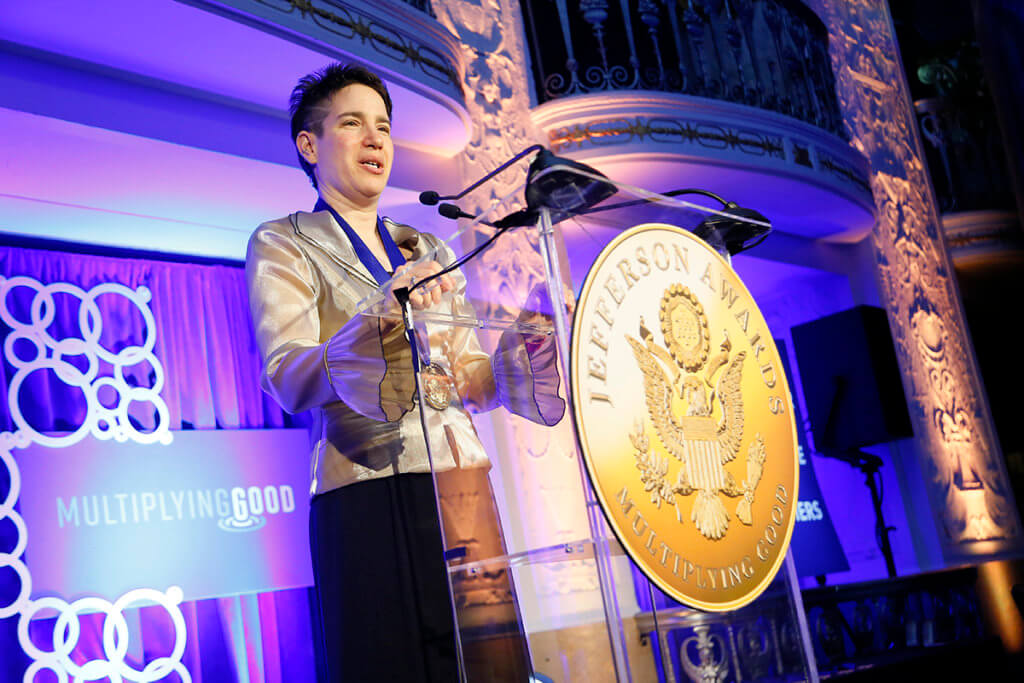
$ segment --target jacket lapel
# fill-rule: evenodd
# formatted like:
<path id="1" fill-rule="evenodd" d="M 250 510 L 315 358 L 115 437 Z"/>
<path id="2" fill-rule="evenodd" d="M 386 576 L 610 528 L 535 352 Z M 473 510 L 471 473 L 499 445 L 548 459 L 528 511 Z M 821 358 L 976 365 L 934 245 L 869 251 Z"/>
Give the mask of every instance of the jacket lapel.
<path id="1" fill-rule="evenodd" d="M 328 211 L 321 211 L 313 213 L 297 212 L 294 224 L 297 234 L 309 244 L 320 251 L 351 275 L 376 289 L 377 285 L 369 272 L 358 259 L 349 241 L 341 228 L 336 223 Z"/>
<path id="2" fill-rule="evenodd" d="M 409 260 L 414 260 L 423 255 L 425 246 L 424 241 L 420 239 L 420 233 L 415 229 L 410 226 L 396 222 L 384 216 L 383 221 L 385 226 L 395 243 L 400 249 L 407 250 L 411 253 Z"/>
<path id="3" fill-rule="evenodd" d="M 296 212 L 294 225 L 296 232 L 308 243 L 322 252 L 353 276 L 376 288 L 377 284 L 368 270 L 359 260 L 347 236 L 328 211 L 311 212 Z M 411 252 L 410 261 L 423 255 L 426 246 L 418 231 L 409 226 L 384 218 L 385 226 L 398 246 Z"/>

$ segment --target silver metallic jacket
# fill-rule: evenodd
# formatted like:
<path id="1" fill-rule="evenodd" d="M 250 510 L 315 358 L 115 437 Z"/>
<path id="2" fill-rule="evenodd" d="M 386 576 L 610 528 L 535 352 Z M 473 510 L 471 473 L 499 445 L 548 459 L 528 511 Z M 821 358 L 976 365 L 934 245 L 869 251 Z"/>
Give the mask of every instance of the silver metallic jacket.
<path id="1" fill-rule="evenodd" d="M 255 335 L 264 364 L 261 385 L 287 412 L 312 411 L 311 442 L 311 496 L 359 481 L 401 473 L 430 471 L 415 393 L 411 353 L 400 322 L 357 313 L 357 304 L 379 288 L 328 211 L 300 213 L 262 224 L 250 238 L 246 261 L 246 276 Z M 485 411 L 502 404 L 511 411 L 542 424 L 554 424 L 563 416 L 565 404 L 559 396 L 554 343 L 551 337 L 528 339 L 517 333 L 504 333 L 492 358 L 483 351 L 472 328 L 428 325 L 431 358 L 453 379 L 458 396 L 445 410 L 428 409 L 426 420 L 436 470 L 490 466 L 466 410 Z M 440 244 L 433 236 L 385 219 L 385 225 L 407 258 L 417 259 Z M 465 278 L 455 270 L 456 295 L 441 302 L 454 314 L 473 315 L 465 296 Z M 437 252 L 450 263 L 453 254 L 445 248 Z"/>

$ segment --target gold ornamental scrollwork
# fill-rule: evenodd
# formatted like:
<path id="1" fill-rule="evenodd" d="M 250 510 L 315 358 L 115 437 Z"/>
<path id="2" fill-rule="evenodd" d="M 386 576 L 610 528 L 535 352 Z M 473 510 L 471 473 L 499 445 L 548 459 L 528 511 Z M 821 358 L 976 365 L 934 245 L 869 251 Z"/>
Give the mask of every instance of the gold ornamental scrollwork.
<path id="1" fill-rule="evenodd" d="M 755 599 L 772 580 L 783 560 L 793 528 L 798 479 L 795 430 L 781 362 L 764 319 L 737 275 L 719 255 L 692 234 L 669 225 L 651 224 L 634 227 L 609 244 L 595 262 L 581 292 L 574 321 L 571 367 L 574 418 L 586 467 L 610 526 L 636 564 L 657 586 L 682 603 L 713 611 L 733 610 Z"/>

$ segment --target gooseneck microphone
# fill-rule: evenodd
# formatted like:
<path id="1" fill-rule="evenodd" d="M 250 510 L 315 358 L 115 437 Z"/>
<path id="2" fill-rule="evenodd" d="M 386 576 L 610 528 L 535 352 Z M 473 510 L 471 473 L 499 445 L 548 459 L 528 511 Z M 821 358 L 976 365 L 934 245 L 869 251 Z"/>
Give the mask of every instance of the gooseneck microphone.
<path id="1" fill-rule="evenodd" d="M 477 217 L 464 211 L 456 205 L 449 203 L 443 203 L 438 206 L 438 213 L 442 216 L 449 219 L 455 220 L 461 218 L 474 219 Z"/>
<path id="2" fill-rule="evenodd" d="M 441 195 L 435 191 L 429 190 L 420 193 L 419 200 L 423 205 L 432 206 L 438 204 L 439 201 L 458 200 L 484 183 L 503 171 L 511 165 L 527 155 L 534 152 L 544 149 L 542 145 L 536 144 L 521 151 L 492 171 L 486 174 L 474 183 L 457 194 L 453 195 Z"/>

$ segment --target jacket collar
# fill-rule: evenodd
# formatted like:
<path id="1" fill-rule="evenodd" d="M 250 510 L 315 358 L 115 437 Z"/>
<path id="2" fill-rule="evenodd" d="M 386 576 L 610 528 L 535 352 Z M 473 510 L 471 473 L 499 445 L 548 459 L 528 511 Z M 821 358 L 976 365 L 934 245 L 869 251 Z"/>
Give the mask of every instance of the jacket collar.
<path id="1" fill-rule="evenodd" d="M 376 283 L 369 272 L 357 257 L 351 244 L 344 232 L 328 211 L 310 212 L 295 212 L 292 222 L 295 232 L 350 272 L 376 287 Z M 419 232 L 410 226 L 394 222 L 386 217 L 382 220 L 398 247 L 412 252 L 411 258 L 415 259 L 422 255 L 425 244 L 421 241 Z"/>

